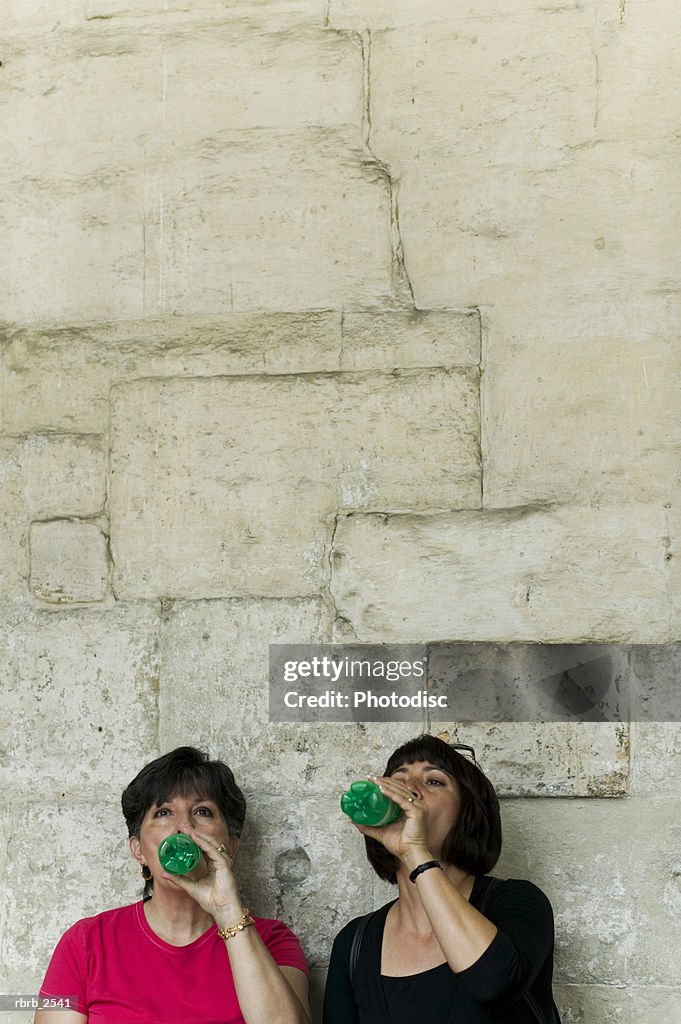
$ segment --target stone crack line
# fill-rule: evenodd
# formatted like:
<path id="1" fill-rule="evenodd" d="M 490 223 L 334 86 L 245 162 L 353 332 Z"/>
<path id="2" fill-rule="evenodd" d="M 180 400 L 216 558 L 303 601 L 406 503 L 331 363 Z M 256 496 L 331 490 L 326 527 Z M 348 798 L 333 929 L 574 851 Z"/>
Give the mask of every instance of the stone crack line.
<path id="1" fill-rule="evenodd" d="M 330 540 L 329 544 L 328 557 L 329 572 L 328 585 L 326 589 L 326 597 L 332 616 L 332 631 L 341 618 L 333 594 L 334 559 L 336 554 L 335 548 L 336 536 L 341 516 L 340 512 L 335 512 L 334 517 Z"/>
<path id="2" fill-rule="evenodd" d="M 368 156 L 368 163 L 378 171 L 385 179 L 388 189 L 390 204 L 390 225 L 392 260 L 391 274 L 394 296 L 416 309 L 413 286 L 406 265 L 404 246 L 400 223 L 399 204 L 399 177 L 393 174 L 388 164 L 377 155 L 373 148 L 372 141 L 371 61 L 372 42 L 371 33 L 368 29 L 360 33 L 352 33 L 353 37 L 359 39 L 361 49 L 363 66 L 363 144 Z"/>

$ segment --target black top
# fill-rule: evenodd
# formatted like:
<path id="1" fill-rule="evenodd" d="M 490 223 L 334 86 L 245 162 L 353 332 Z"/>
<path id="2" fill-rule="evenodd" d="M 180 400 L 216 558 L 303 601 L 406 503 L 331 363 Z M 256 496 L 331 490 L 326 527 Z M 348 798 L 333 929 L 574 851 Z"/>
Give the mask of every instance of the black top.
<path id="1" fill-rule="evenodd" d="M 372 916 L 365 932 L 353 987 L 350 983 L 348 968 L 351 947 L 359 918 L 352 921 L 337 935 L 332 951 L 324 1002 L 324 1024 L 535 1024 L 543 1018 L 546 1024 L 555 1024 L 559 1019 L 553 1003 L 552 984 L 554 933 L 552 908 L 546 896 L 532 882 L 507 879 L 490 894 L 484 913 L 499 929 L 489 948 L 466 970 L 455 973 L 445 964 L 421 973 L 405 977 L 382 976 L 380 972 L 383 933 L 387 914 L 394 901 L 383 907 Z M 471 905 L 479 909 L 491 878 L 476 878 L 470 898 Z"/>

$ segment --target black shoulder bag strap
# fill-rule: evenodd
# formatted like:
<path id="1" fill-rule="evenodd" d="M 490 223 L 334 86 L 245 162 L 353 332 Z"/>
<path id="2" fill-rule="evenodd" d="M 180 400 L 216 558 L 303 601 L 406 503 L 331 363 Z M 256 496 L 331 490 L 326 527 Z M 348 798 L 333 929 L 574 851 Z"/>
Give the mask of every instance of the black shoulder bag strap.
<path id="1" fill-rule="evenodd" d="M 349 980 L 352 988 L 355 989 L 355 982 L 362 945 L 368 924 L 376 912 L 370 912 L 359 920 L 354 934 L 349 956 L 348 969 Z M 385 1007 L 386 1019 L 392 1024 L 393 1020 L 386 1002 Z"/>
<path id="2" fill-rule="evenodd" d="M 357 966 L 359 959 L 364 935 L 370 919 L 374 912 L 369 912 L 359 920 L 354 934 L 349 957 L 348 972 L 351 986 L 354 990 Z"/>

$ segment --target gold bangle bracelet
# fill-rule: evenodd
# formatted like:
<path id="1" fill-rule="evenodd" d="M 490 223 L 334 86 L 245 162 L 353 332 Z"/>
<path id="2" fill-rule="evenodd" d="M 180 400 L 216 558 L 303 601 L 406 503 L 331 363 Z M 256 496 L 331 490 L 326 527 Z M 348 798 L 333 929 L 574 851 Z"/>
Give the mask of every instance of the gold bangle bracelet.
<path id="1" fill-rule="evenodd" d="M 249 910 L 245 907 L 243 916 L 239 922 L 234 926 L 218 929 L 218 934 L 222 939 L 227 940 L 233 937 L 247 927 L 254 924 L 254 921 L 250 914 Z"/>

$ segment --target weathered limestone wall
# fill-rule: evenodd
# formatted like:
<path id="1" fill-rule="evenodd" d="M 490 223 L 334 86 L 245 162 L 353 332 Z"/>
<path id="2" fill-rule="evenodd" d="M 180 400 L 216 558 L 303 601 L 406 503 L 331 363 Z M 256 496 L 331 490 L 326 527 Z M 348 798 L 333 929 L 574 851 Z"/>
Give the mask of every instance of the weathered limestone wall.
<path id="1" fill-rule="evenodd" d="M 35 992 L 56 939 L 74 919 L 135 899 L 139 887 L 118 810 L 120 791 L 147 759 L 191 741 L 232 762 L 252 804 L 242 857 L 243 886 L 260 913 L 282 915 L 299 931 L 313 966 L 318 997 L 332 937 L 344 921 L 381 900 L 355 833 L 339 820 L 337 794 L 356 774 L 381 767 L 394 744 L 424 727 L 472 741 L 504 797 L 506 847 L 500 873 L 531 877 L 551 895 L 557 918 L 557 993 L 566 1024 L 672 1024 L 681 1019 L 681 730 L 678 725 L 506 726 L 267 724 L 267 644 L 288 641 L 496 641 L 656 643 L 680 640 L 678 569 L 681 286 L 677 244 L 681 225 L 677 52 L 681 9 L 673 0 L 288 0 L 4 0 L 0 105 L 3 115 L 0 394 L 0 774 L 5 792 L 0 849 L 0 992 Z M 650 668 L 675 680 L 673 660 Z M 26 1014 L 0 1014 L 2 1024 L 26 1022 Z"/>

